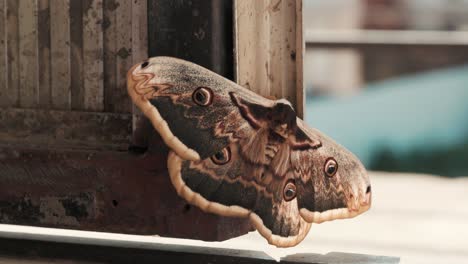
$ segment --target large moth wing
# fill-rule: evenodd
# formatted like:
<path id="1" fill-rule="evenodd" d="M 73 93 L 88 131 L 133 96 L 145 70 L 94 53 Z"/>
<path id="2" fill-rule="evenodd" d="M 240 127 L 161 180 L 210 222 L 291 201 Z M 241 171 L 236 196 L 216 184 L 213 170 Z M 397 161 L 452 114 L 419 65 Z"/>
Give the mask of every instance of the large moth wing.
<path id="1" fill-rule="evenodd" d="M 220 164 L 212 158 L 196 161 L 189 161 L 181 159 L 174 151 L 169 154 L 168 165 L 171 180 L 178 194 L 191 203 L 208 212 L 225 216 L 248 217 L 253 225 L 270 243 L 279 247 L 286 247 L 293 246 L 302 241 L 309 231 L 311 224 L 305 221 L 300 215 L 298 205 L 295 197 L 290 200 L 284 199 L 285 186 L 289 184 L 287 179 L 275 176 L 273 172 L 261 165 L 250 164 L 242 154 L 241 148 L 238 143 L 233 143 L 226 148 L 226 155 L 230 156 L 227 164 Z"/>
<path id="2" fill-rule="evenodd" d="M 206 159 L 195 161 L 184 160 L 172 151 L 169 155 L 168 166 L 171 180 L 178 194 L 189 202 L 208 212 L 225 216 L 248 217 L 259 233 L 267 239 L 269 243 L 281 247 L 294 246 L 304 239 L 313 223 L 353 217 L 367 210 L 370 206 L 369 180 L 361 164 L 355 159 L 319 131 L 306 128 L 301 120 L 299 120 L 295 136 L 285 139 L 276 135 L 275 131 L 261 132 L 252 128 L 242 134 L 246 137 L 237 137 L 226 147 Z M 340 161 L 340 168 L 332 175 L 327 175 L 325 166 L 331 159 Z M 320 142 L 320 144 L 305 147 L 297 142 Z"/>
<path id="3" fill-rule="evenodd" d="M 238 93 L 252 101 L 265 106 L 272 106 L 274 101 L 266 99 L 202 67 L 186 61 L 167 57 L 155 57 L 136 65 L 129 70 L 127 77 L 127 88 L 132 100 L 150 120 L 167 145 L 185 160 L 194 160 L 203 159 L 229 144 L 232 134 L 228 131 L 239 131 L 243 125 L 248 125 L 245 120 L 237 118 L 238 108 L 231 99 L 231 93 Z"/>
<path id="4" fill-rule="evenodd" d="M 297 126 L 301 132 L 301 136 L 313 138 L 322 143 L 319 148 L 302 151 L 298 150 L 291 151 L 290 162 L 291 169 L 294 171 L 297 179 L 298 203 L 301 217 L 309 222 L 318 223 L 337 219 L 352 218 L 368 210 L 371 204 L 371 187 L 369 178 L 365 169 L 357 157 L 345 148 L 337 143 L 317 129 L 307 127 L 302 120 L 298 119 Z"/>
<path id="5" fill-rule="evenodd" d="M 317 130 L 309 128 L 297 117 L 290 103 L 285 100 L 268 100 L 226 79 L 195 64 L 169 57 L 156 57 L 135 66 L 128 72 L 128 91 L 134 102 L 148 118 L 171 150 L 168 159 L 168 166 L 172 182 L 179 195 L 206 211 L 226 216 L 248 217 L 260 233 L 272 244 L 283 247 L 296 245 L 305 237 L 313 223 L 356 216 L 370 208 L 370 182 L 365 170 L 357 158 L 344 148 Z"/>

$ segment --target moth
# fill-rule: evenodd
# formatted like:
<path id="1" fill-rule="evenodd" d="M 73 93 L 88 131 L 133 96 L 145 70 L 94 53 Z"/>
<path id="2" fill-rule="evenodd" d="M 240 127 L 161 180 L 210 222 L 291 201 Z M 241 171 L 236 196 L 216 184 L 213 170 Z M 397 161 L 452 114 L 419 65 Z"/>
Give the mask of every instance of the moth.
<path id="1" fill-rule="evenodd" d="M 232 217 L 248 217 L 252 224 L 269 243 L 283 248 L 296 245 L 303 240 L 311 228 L 311 224 L 338 219 L 354 217 L 368 210 L 371 204 L 371 187 L 369 178 L 363 165 L 353 154 L 316 129 L 308 127 L 296 114 L 290 103 L 285 99 L 275 100 L 267 99 L 219 75 L 191 62 L 169 57 L 153 57 L 132 67 L 127 73 L 127 84 L 128 92 L 133 101 L 150 121 L 170 149 L 167 164 L 171 181 L 179 196 L 206 212 Z"/>

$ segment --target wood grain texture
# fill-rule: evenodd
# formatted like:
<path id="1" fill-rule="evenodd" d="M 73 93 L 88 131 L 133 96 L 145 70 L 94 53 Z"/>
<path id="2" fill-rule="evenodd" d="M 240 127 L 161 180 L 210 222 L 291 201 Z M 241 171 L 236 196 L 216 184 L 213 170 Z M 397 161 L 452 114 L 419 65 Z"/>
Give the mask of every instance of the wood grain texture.
<path id="1" fill-rule="evenodd" d="M 130 141 L 131 129 L 131 116 L 127 114 L 97 113 L 93 112 L 31 109 L 10 108 L 6 109 L 0 109 L 0 145 L 4 144 L 25 145 L 29 147 L 66 148 L 83 149 L 126 150 Z"/>
<path id="2" fill-rule="evenodd" d="M 18 0 L 18 13 L 19 23 L 18 27 L 19 33 L 19 103 L 21 107 L 30 108 L 37 107 L 38 103 L 38 39 L 37 0 Z"/>
<path id="3" fill-rule="evenodd" d="M 204 213 L 200 210 L 187 204 L 176 192 L 171 185 L 166 166 L 166 153 L 157 155 L 137 155 L 123 151 L 65 150 L 56 150 L 9 148 L 0 146 L 0 223 L 39 226 L 119 233 L 169 236 L 174 237 L 220 241 L 245 234 L 252 229 L 247 221 Z"/>
<path id="4" fill-rule="evenodd" d="M 52 102 L 51 97 L 51 60 L 50 25 L 50 10 L 49 6 L 50 2 L 49 0 L 38 0 L 38 44 L 38 60 L 40 64 L 39 71 L 39 106 L 42 108 L 49 108 Z"/>
<path id="5" fill-rule="evenodd" d="M 117 31 L 116 14 L 116 10 L 118 7 L 118 1 L 104 1 L 104 26 L 103 24 L 104 32 L 104 44 L 104 90 L 104 107 L 105 111 L 112 111 L 114 107 L 114 92 L 117 86 L 116 77 L 116 69 L 117 67 L 116 62 L 117 46 L 116 39 Z"/>
<path id="6" fill-rule="evenodd" d="M 147 0 L 134 0 L 132 7 L 132 64 L 135 64 L 144 60 L 148 57 L 148 26 L 147 15 L 143 16 L 140 14 L 147 14 Z M 132 103 L 133 123 L 133 131 L 135 131 L 142 114 L 138 107 Z"/>
<path id="7" fill-rule="evenodd" d="M 50 30 L 51 46 L 51 59 L 52 87 L 51 91 L 52 107 L 55 109 L 70 109 L 70 86 L 71 82 L 70 55 L 70 17 L 69 13 L 70 9 L 70 4 L 68 0 L 50 0 L 51 26 Z"/>
<path id="8" fill-rule="evenodd" d="M 252 90 L 264 96 L 268 96 L 270 93 L 269 88 L 264 77 L 255 77 L 257 72 L 248 70 L 246 65 L 252 68 L 259 67 L 258 73 L 264 75 L 266 72 L 264 63 L 266 59 L 264 52 L 256 53 L 255 56 L 251 56 L 258 46 L 265 48 L 268 46 L 269 42 L 265 42 L 265 38 L 256 37 L 261 32 L 264 23 L 267 23 L 269 17 L 255 13 L 255 11 L 261 9 L 265 6 L 264 1 L 234 1 L 234 8 L 235 29 L 236 75 L 236 82 L 242 86 Z M 246 41 L 250 38 L 255 39 L 251 41 Z M 250 30 L 246 31 L 247 27 L 251 27 Z M 250 82 L 255 81 L 255 83 Z"/>
<path id="9" fill-rule="evenodd" d="M 133 23 L 132 10 L 133 2 L 122 0 L 104 1 L 104 64 L 105 72 L 104 81 L 105 85 L 104 96 L 105 111 L 127 113 L 131 112 L 131 103 L 127 95 L 126 88 L 126 72 L 132 65 L 132 27 Z M 139 13 L 140 16 L 145 13 Z M 139 49 L 141 47 L 135 47 Z"/>
<path id="10" fill-rule="evenodd" d="M 84 110 L 95 111 L 102 111 L 104 108 L 104 95 L 103 52 L 103 31 L 102 27 L 103 17 L 103 0 L 87 0 L 82 1 L 83 15 L 83 63 L 84 89 Z"/>
<path id="11" fill-rule="evenodd" d="M 133 66 L 132 57 L 132 8 L 133 4 L 132 1 L 120 0 L 119 2 L 119 6 L 116 10 L 116 26 L 118 30 L 116 36 L 117 50 L 116 63 L 117 67 L 116 78 L 116 86 L 113 91 L 114 97 L 114 112 L 131 112 L 131 102 L 129 99 L 126 87 L 127 71 Z M 141 16 L 146 13 L 140 13 Z"/>
<path id="12" fill-rule="evenodd" d="M 296 110 L 299 117 L 305 118 L 306 90 L 306 86 L 304 80 L 304 69 L 305 47 L 304 32 L 305 32 L 303 24 L 304 19 L 303 18 L 304 14 L 303 9 L 303 1 L 298 1 L 296 7 L 296 44 L 296 52 L 295 56 L 296 62 L 296 80 L 297 84 L 296 89 Z"/>
<path id="13" fill-rule="evenodd" d="M 72 61 L 70 69 L 72 74 L 71 75 L 71 85 L 70 89 L 71 95 L 71 109 L 76 110 L 81 110 L 85 109 L 84 104 L 84 93 L 83 62 L 83 19 L 82 0 L 70 0 L 70 60 Z"/>
<path id="14" fill-rule="evenodd" d="M 122 113 L 131 113 L 131 104 L 125 89 L 126 72 L 135 58 L 132 53 L 133 48 L 137 51 L 139 61 L 147 57 L 146 1 L 105 0 L 107 14 L 112 11 L 112 24 L 104 19 L 104 0 L 0 0 L 0 107 L 31 108 L 45 110 L 102 111 Z M 22 134 L 22 127 L 14 125 L 8 132 L 13 136 Z M 48 122 L 39 116 L 31 115 L 31 122 Z M 114 81 L 104 83 L 104 74 L 109 74 L 113 77 L 105 79 Z M 109 107 L 104 107 L 105 95 L 108 96 Z M 89 121 L 84 119 L 78 122 L 82 124 Z M 114 28 L 106 31 L 108 25 Z M 60 114 L 59 116 L 66 119 L 65 115 Z M 104 31 L 107 35 L 104 42 Z M 131 41 L 135 36 L 136 42 Z M 59 137 L 56 142 L 61 142 Z M 103 89 L 107 89 L 106 95 Z M 22 142 L 18 138 L 16 142 Z"/>
<path id="15" fill-rule="evenodd" d="M 18 0 L 7 0 L 6 4 L 7 6 L 7 28 L 6 26 L 7 34 L 7 66 L 8 70 L 7 75 L 7 86 L 5 90 L 6 97 L 2 99 L 4 106 L 18 106 L 19 90 L 19 55 L 18 22 Z"/>
<path id="16" fill-rule="evenodd" d="M 7 40 L 6 36 L 7 26 L 7 18 L 6 13 L 7 9 L 6 0 L 0 0 L 0 107 L 8 105 L 7 74 L 8 69 L 7 65 Z"/>
<path id="17" fill-rule="evenodd" d="M 146 1 L 102 0 L 0 0 L 0 92 L 0 106 L 39 107 L 46 109 L 104 111 L 122 113 L 131 113 L 131 102 L 126 93 L 126 72 L 134 61 L 133 50 L 140 61 L 147 57 Z"/>
<path id="18" fill-rule="evenodd" d="M 105 111 L 114 112 L 128 113 L 132 112 L 132 105 L 126 91 L 126 73 L 136 60 L 140 61 L 147 58 L 147 31 L 146 14 L 146 5 L 146 1 L 134 1 L 114 0 L 104 2 L 104 74 L 104 84 L 105 88 L 104 93 L 104 107 Z"/>
<path id="19" fill-rule="evenodd" d="M 301 95 L 303 91 L 302 68 L 303 46 L 302 41 L 302 0 L 266 0 L 258 1 L 236 0 L 234 10 L 236 45 L 236 79 L 239 84 L 267 97 L 285 98 L 293 103 L 299 116 L 303 116 L 303 99 Z"/>
<path id="20" fill-rule="evenodd" d="M 143 0 L 134 0 L 132 6 L 132 64 L 142 61 L 148 57 L 148 27 L 147 16 L 141 14 L 147 14 L 147 1 Z"/>

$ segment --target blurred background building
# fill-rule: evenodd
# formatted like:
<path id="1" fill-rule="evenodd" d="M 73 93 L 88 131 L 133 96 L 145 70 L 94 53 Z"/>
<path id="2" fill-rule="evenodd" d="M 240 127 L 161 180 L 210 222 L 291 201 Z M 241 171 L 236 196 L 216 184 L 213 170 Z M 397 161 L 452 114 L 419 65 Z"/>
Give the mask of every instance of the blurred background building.
<path id="1" fill-rule="evenodd" d="M 359 156 L 368 168 L 374 170 L 422 172 L 447 176 L 468 176 L 468 0 L 310 0 L 305 2 L 304 23 L 307 45 L 304 72 L 307 94 L 306 122 L 327 133 Z M 328 45 L 314 45 L 328 42 L 341 43 L 338 48 L 332 48 Z"/>

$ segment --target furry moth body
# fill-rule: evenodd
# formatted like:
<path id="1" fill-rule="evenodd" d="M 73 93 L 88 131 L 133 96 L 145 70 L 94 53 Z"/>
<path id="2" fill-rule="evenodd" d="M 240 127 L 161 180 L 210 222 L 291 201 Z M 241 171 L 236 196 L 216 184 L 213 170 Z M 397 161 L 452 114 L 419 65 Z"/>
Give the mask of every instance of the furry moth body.
<path id="1" fill-rule="evenodd" d="M 178 194 L 190 203 L 208 212 L 226 216 L 249 218 L 254 226 L 270 243 L 279 247 L 294 246 L 304 239 L 313 223 L 353 217 L 368 210 L 371 204 L 371 191 L 370 182 L 364 167 L 354 155 L 319 131 L 308 127 L 299 119 L 288 101 L 266 99 L 202 67 L 183 60 L 167 57 L 154 57 L 132 67 L 127 74 L 128 92 L 134 102 L 151 122 L 169 148 L 168 167 L 172 183 Z"/>

